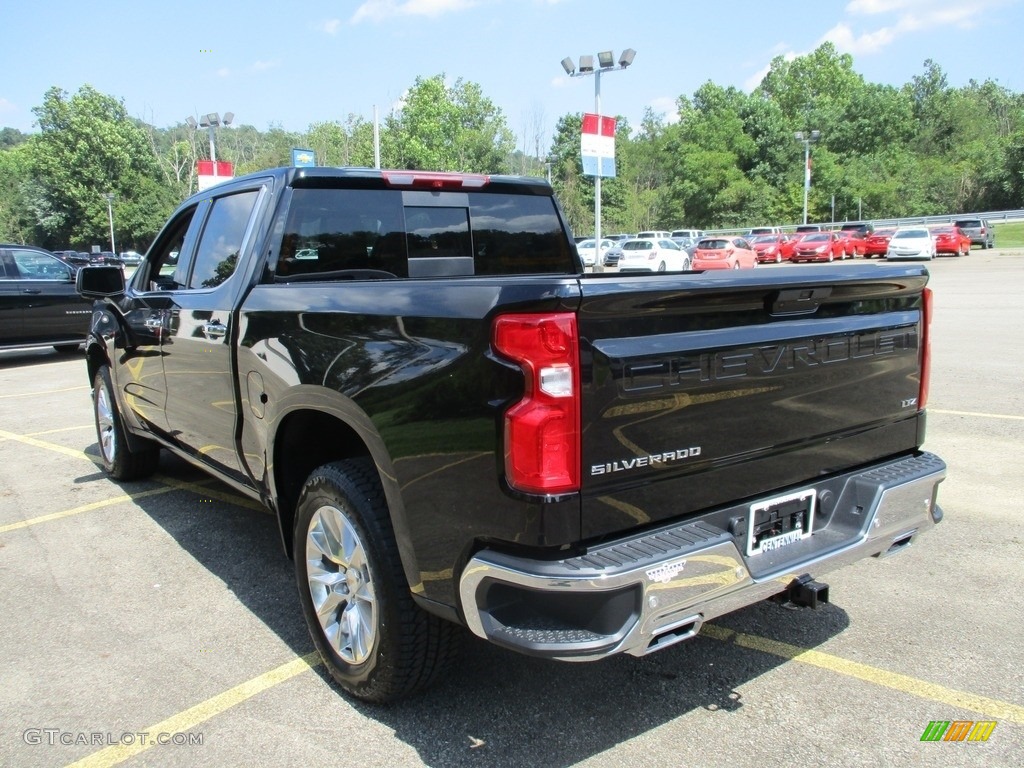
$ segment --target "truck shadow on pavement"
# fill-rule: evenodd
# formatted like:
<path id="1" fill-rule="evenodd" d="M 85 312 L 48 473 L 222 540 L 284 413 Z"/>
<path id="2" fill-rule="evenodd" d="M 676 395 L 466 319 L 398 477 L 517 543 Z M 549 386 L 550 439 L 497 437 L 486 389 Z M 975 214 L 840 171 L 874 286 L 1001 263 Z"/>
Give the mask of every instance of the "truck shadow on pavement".
<path id="1" fill-rule="evenodd" d="M 462 652 L 451 674 L 437 686 L 405 702 L 386 707 L 370 705 L 351 699 L 333 684 L 321 665 L 315 671 L 337 694 L 339 725 L 347 708 L 389 728 L 399 740 L 415 750 L 423 764 L 432 766 L 495 765 L 565 766 L 584 760 L 694 711 L 703 710 L 724 718 L 746 706 L 739 688 L 787 662 L 783 657 L 749 649 L 722 639 L 730 630 L 812 649 L 848 627 L 848 614 L 837 606 L 794 610 L 767 601 L 713 621 L 708 633 L 646 657 L 619 656 L 595 663 L 564 663 L 526 657 L 489 644 L 464 632 Z M 283 553 L 275 519 L 268 513 L 191 494 L 185 504 L 164 494 L 137 499 L 137 505 L 203 567 L 225 584 L 243 605 L 301 657 L 313 650 L 297 600 L 292 563 Z M 180 484 L 206 482 L 204 474 L 165 452 L 158 472 Z M 333 720 L 330 711 L 318 713 L 319 724 Z M 209 484 L 210 492 L 231 493 L 223 485 Z M 86 450 L 96 455 L 96 444 Z"/>

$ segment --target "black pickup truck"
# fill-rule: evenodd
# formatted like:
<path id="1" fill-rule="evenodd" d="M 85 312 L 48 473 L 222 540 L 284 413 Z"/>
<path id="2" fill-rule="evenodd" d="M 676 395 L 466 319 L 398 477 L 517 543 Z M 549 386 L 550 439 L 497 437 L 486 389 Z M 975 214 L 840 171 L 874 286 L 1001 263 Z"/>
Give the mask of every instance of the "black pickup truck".
<path id="1" fill-rule="evenodd" d="M 557 659 L 591 660 L 622 652 L 640 656 L 694 636 L 707 620 L 769 597 L 812 606 L 829 599 L 820 574 L 858 559 L 897 552 L 942 518 L 935 496 L 946 465 L 923 451 L 928 376 L 930 293 L 924 266 L 865 265 L 636 276 L 585 273 L 550 187 L 537 179 L 361 169 L 291 168 L 235 179 L 186 200 L 166 225 L 127 284 L 118 267 L 83 267 L 77 290 L 96 301 L 86 355 L 103 466 L 117 480 L 152 474 L 163 448 L 184 457 L 274 512 L 295 567 L 301 603 L 314 641 L 333 677 L 348 691 L 371 702 L 397 699 L 430 684 L 451 662 L 461 627 L 511 650 Z"/>

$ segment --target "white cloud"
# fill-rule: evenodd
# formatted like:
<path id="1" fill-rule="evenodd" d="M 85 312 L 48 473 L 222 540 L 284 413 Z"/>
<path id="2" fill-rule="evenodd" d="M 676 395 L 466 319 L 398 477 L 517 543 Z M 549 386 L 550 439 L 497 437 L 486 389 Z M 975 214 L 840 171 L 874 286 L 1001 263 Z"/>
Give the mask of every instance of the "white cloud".
<path id="1" fill-rule="evenodd" d="M 342 23 L 341 19 L 333 18 L 320 23 L 319 28 L 322 31 L 330 35 L 336 35 Z"/>
<path id="2" fill-rule="evenodd" d="M 18 112 L 19 108 L 13 103 L 4 98 L 0 98 L 0 113 L 7 114 L 12 114 Z"/>
<path id="3" fill-rule="evenodd" d="M 229 77 L 232 73 L 230 69 L 225 67 L 226 68 L 221 68 L 217 70 L 216 74 L 223 78 Z"/>
<path id="4" fill-rule="evenodd" d="M 446 13 L 460 11 L 473 7 L 477 4 L 476 0 L 406 0 L 402 2 L 395 0 L 368 0 L 356 9 L 351 19 L 351 23 L 356 24 L 363 21 L 380 22 L 394 17 L 407 16 L 417 16 L 436 17 Z"/>
<path id="5" fill-rule="evenodd" d="M 648 104 L 653 113 L 663 115 L 666 123 L 671 124 L 679 123 L 680 118 L 676 99 L 672 97 L 657 97 Z"/>
<path id="6" fill-rule="evenodd" d="M 819 42 L 829 41 L 833 43 L 838 51 L 842 53 L 870 54 L 878 52 L 892 43 L 905 29 L 886 27 L 857 36 L 849 25 L 841 22 L 824 34 Z"/>
<path id="7" fill-rule="evenodd" d="M 276 68 L 280 66 L 280 60 L 272 60 L 270 61 L 256 61 L 251 65 L 251 69 L 256 72 L 261 72 Z"/>
<path id="8" fill-rule="evenodd" d="M 912 6 L 916 6 L 926 5 L 928 1 L 916 0 L 853 0 L 847 4 L 845 11 L 852 14 L 875 15 L 885 13 L 891 13 Z"/>

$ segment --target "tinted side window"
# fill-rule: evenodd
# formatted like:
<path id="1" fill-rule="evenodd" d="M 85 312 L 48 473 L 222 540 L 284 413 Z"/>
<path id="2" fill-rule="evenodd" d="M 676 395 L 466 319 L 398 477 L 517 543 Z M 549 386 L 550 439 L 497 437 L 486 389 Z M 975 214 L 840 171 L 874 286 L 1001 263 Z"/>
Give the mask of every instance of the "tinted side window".
<path id="1" fill-rule="evenodd" d="M 252 190 L 215 199 L 200 240 L 194 261 L 194 267 L 187 286 L 192 289 L 216 287 L 230 277 L 236 268 L 245 235 L 259 192 Z"/>
<path id="2" fill-rule="evenodd" d="M 574 258 L 569 249 L 570 242 L 563 230 L 551 196 L 473 193 L 469 197 L 476 275 L 487 275 L 546 273 L 575 274 Z"/>
<path id="3" fill-rule="evenodd" d="M 407 275 L 405 235 L 400 192 L 385 190 L 307 189 L 293 189 L 275 273 L 284 280 L 304 275 L 311 276 L 357 270 L 375 270 L 401 276 Z"/>
<path id="4" fill-rule="evenodd" d="M 58 259 L 48 254 L 35 251 L 16 249 L 12 249 L 11 254 L 20 275 L 23 279 L 40 280 L 68 280 L 70 273 L 69 268 Z"/>

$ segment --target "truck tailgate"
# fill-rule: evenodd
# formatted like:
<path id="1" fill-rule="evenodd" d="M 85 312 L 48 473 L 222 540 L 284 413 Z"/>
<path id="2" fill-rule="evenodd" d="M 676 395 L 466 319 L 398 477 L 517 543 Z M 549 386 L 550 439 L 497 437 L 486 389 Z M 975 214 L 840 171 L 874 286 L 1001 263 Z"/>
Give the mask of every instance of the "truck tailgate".
<path id="1" fill-rule="evenodd" d="M 582 534 L 590 539 L 798 486 L 816 478 L 915 450 L 921 442 L 924 415 L 917 405 L 921 387 L 923 292 L 928 276 L 924 266 L 857 265 L 820 268 L 761 269 L 733 274 L 691 274 L 654 278 L 605 275 L 583 278 L 579 318 L 583 379 L 582 420 Z"/>

